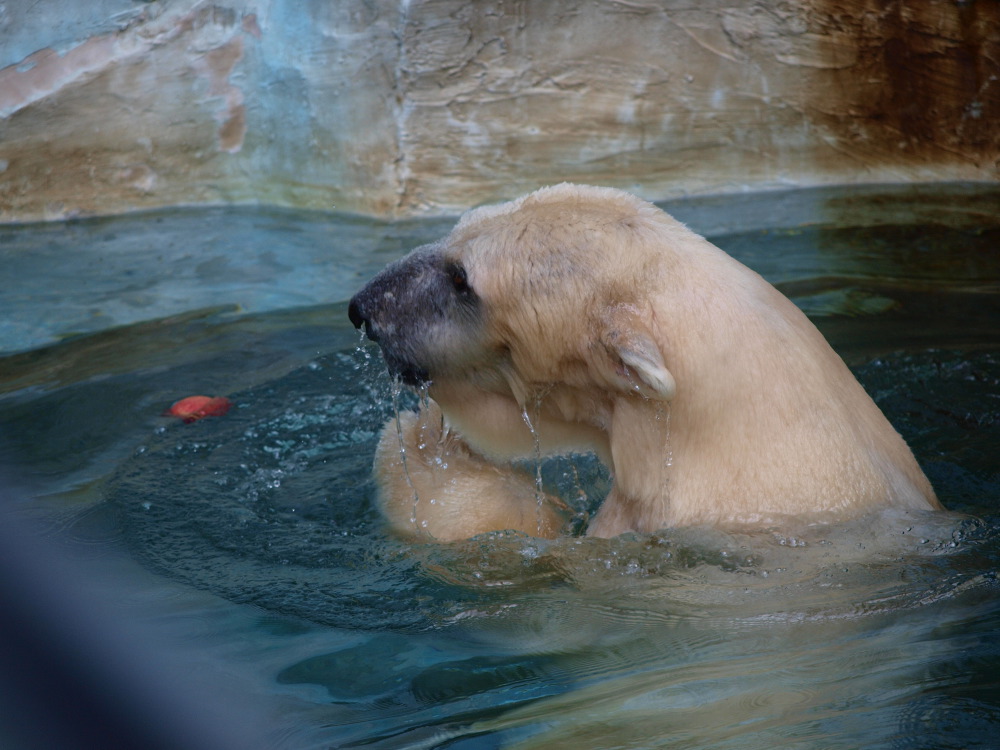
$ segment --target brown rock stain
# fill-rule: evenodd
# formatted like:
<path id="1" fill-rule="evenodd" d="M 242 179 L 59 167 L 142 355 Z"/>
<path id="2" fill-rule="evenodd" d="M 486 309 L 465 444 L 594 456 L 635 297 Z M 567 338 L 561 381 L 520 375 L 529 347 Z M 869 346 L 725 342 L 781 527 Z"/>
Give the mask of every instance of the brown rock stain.
<path id="1" fill-rule="evenodd" d="M 116 56 L 116 39 L 112 36 L 103 36 L 89 39 L 62 55 L 48 48 L 37 51 L 19 63 L 0 70 L 0 117 L 5 117 L 65 86 L 105 66 Z"/>
<path id="2" fill-rule="evenodd" d="M 845 143 L 855 139 L 859 127 L 867 140 L 882 147 L 886 158 L 920 162 L 938 159 L 956 159 L 978 165 L 992 164 L 1000 155 L 1000 128 L 995 127 L 1000 117 L 1000 11 L 995 3 L 972 2 L 880 3 L 870 0 L 827 2 L 828 17 L 858 30 L 859 62 L 843 73 L 846 78 L 837 81 L 843 116 L 825 122 Z"/>
<path id="3" fill-rule="evenodd" d="M 313 4 L 308 23 L 291 31 L 273 7 L 243 0 L 187 2 L 116 32 L 88 39 L 63 54 L 42 49 L 0 73 L 0 222 L 47 217 L 53 212 L 109 212 L 198 201 L 247 200 L 395 215 L 454 211 L 564 180 L 624 187 L 650 198 L 837 183 L 998 180 L 1000 171 L 1000 3 L 984 0 L 746 0 L 711 0 L 687 5 L 646 0 L 555 0 L 551 2 L 447 0 L 367 0 L 363 5 Z M 249 47 L 266 32 L 272 44 Z"/>
<path id="4" fill-rule="evenodd" d="M 242 59 L 244 50 L 242 36 L 236 35 L 224 44 L 208 51 L 196 63 L 196 68 L 208 83 L 208 92 L 211 97 L 221 99 L 221 105 L 213 115 L 219 124 L 218 133 L 218 145 L 221 150 L 230 153 L 241 151 L 246 133 L 246 121 L 243 91 L 230 82 L 230 77 L 237 65 Z"/>

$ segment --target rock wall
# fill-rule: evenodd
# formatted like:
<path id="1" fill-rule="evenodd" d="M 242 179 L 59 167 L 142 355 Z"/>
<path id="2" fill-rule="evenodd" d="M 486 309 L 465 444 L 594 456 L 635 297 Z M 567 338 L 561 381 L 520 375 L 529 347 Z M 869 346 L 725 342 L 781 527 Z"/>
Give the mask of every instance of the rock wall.
<path id="1" fill-rule="evenodd" d="M 19 221 L 192 203 L 256 202 L 353 211 L 385 216 L 453 211 L 565 179 L 626 187 L 652 199 L 815 184 L 999 179 L 1000 163 L 1000 4 L 983 0 L 703 0 L 697 4 L 666 0 L 240 0 L 87 0 L 41 0 L 0 5 L 0 221 Z"/>

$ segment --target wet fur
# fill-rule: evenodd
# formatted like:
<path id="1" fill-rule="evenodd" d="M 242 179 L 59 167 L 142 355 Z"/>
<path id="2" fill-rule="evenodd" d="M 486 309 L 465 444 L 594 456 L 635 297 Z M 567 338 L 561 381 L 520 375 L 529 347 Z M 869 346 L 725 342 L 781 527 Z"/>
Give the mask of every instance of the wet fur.
<path id="1" fill-rule="evenodd" d="M 454 541 L 492 530 L 516 530 L 535 536 L 551 538 L 556 536 L 565 519 L 560 511 L 561 501 L 537 489 L 533 477 L 518 469 L 497 466 L 470 449 L 458 436 L 447 428 L 437 404 L 430 402 L 418 412 L 404 411 L 385 425 L 376 451 L 375 475 L 380 491 L 381 509 L 391 528 L 401 535 L 413 538 L 430 537 L 443 541 Z M 503 502 L 484 502 L 501 498 Z"/>
<path id="2" fill-rule="evenodd" d="M 508 460 L 545 454 L 593 451 L 611 468 L 615 484 L 587 531 L 600 537 L 697 523 L 736 527 L 780 524 L 782 517 L 848 518 L 881 507 L 937 510 L 941 506 L 907 446 L 806 316 L 762 278 L 652 205 L 619 190 L 560 184 L 512 202 L 467 212 L 449 236 L 390 266 L 352 300 L 351 318 L 379 342 L 390 368 L 414 380 L 430 380 L 429 396 L 444 415 L 443 429 L 460 460 L 445 468 L 420 450 L 413 430 L 403 432 L 409 472 L 403 472 L 395 426 L 388 424 L 375 462 L 383 512 L 395 530 L 410 530 L 414 490 L 422 501 L 446 493 L 455 511 L 436 515 L 425 531 L 438 539 L 452 539 L 506 527 L 551 536 L 553 524 L 533 525 L 521 506 L 537 506 L 532 478 L 512 472 Z M 426 423 L 429 415 L 403 415 L 407 424 Z M 468 283 L 457 284 L 456 268 Z"/>

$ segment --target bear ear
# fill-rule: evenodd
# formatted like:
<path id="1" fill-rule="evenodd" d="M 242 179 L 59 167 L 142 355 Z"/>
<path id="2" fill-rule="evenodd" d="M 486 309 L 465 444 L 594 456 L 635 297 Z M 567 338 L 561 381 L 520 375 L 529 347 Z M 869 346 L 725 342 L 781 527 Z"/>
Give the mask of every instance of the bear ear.
<path id="1" fill-rule="evenodd" d="M 642 384 L 652 391 L 651 395 L 640 387 L 644 395 L 666 401 L 673 399 L 676 389 L 676 385 L 673 375 L 667 368 L 656 344 L 646 335 L 633 335 L 625 346 L 619 346 L 616 351 L 623 364 L 637 375 Z"/>
<path id="2" fill-rule="evenodd" d="M 632 311 L 619 308 L 608 315 L 600 341 L 612 359 L 610 377 L 613 384 L 618 390 L 631 393 L 637 392 L 646 397 L 666 401 L 672 400 L 676 391 L 676 384 L 673 376 L 666 365 L 659 347 L 651 335 L 638 320 L 638 316 Z"/>

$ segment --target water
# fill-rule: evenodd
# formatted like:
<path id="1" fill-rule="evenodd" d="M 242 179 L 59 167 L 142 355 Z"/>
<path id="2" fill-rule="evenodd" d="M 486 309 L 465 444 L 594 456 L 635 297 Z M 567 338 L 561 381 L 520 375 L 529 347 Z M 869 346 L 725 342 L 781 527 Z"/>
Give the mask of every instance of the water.
<path id="1" fill-rule="evenodd" d="M 41 529 L 36 541 L 70 590 L 61 600 L 67 633 L 78 629 L 70 608 L 91 604 L 104 629 L 135 628 L 141 656 L 105 635 L 100 659 L 129 661 L 139 682 L 162 687 L 159 707 L 170 718 L 171 668 L 183 671 L 182 692 L 213 708 L 224 730 L 252 724 L 265 747 L 630 748 L 900 748 L 993 747 L 1000 724 L 1000 601 L 996 575 L 1000 553 L 1000 254 L 1000 192 L 970 185 L 927 190 L 811 191 L 679 204 L 668 208 L 775 283 L 811 315 L 912 446 L 950 513 L 885 513 L 844 525 L 735 535 L 695 528 L 605 541 L 566 537 L 552 542 L 499 533 L 453 545 L 407 544 L 385 537 L 373 506 L 369 468 L 378 432 L 392 414 L 392 390 L 372 349 L 360 349 L 343 301 L 390 257 L 445 231 L 448 221 L 386 225 L 344 216 L 212 209 L 2 229 L 5 321 L 0 377 L 0 464 L 8 467 L 17 515 Z M 591 458 L 544 462 L 541 480 L 572 507 L 579 525 L 608 489 L 609 478 Z M 235 404 L 227 416 L 186 424 L 160 416 L 173 400 L 197 393 L 228 396 Z M 221 221 L 236 227 L 239 240 L 213 238 Z"/>

